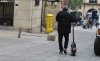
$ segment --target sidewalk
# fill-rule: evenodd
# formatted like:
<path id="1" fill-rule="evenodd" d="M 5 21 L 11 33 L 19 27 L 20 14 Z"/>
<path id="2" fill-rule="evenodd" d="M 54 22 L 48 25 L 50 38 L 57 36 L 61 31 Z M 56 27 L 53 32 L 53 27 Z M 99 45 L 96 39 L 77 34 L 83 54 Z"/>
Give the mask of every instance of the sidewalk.
<path id="1" fill-rule="evenodd" d="M 67 55 L 62 54 L 64 55 L 60 55 L 59 52 L 58 46 L 57 35 L 56 37 L 56 41 L 47 41 L 47 35 L 45 34 L 31 34 L 24 32 L 22 32 L 21 38 L 17 38 L 18 35 L 18 31 L 8 31 L 0 30 L 0 61 L 100 61 L 100 57 L 96 56 L 95 56 L 93 48 L 95 37 L 96 34 L 95 33 L 96 29 L 81 29 L 81 27 L 77 27 L 79 28 L 75 28 L 75 40 L 77 45 L 77 49 L 78 49 L 75 57 L 71 56 L 70 45 L 72 41 L 72 33 L 70 34 L 70 38 L 68 50 L 67 49 L 68 53 Z M 56 31 L 53 33 L 57 33 Z"/>

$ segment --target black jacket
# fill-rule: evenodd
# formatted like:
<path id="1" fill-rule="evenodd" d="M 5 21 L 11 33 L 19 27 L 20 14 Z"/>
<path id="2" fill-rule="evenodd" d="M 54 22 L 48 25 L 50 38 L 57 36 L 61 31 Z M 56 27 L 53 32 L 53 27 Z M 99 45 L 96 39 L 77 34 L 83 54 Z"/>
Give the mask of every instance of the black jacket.
<path id="1" fill-rule="evenodd" d="M 71 31 L 71 23 L 73 22 L 77 22 L 81 19 L 76 18 L 66 11 L 62 11 L 58 12 L 58 13 L 56 17 L 56 21 L 58 22 L 58 33 L 70 33 Z"/>

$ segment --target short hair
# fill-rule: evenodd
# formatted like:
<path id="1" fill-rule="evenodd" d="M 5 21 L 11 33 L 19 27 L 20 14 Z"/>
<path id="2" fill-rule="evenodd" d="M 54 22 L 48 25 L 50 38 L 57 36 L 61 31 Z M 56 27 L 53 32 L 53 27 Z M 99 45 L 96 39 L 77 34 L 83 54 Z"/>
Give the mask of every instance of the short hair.
<path id="1" fill-rule="evenodd" d="M 62 8 L 62 10 L 68 10 L 68 6 L 66 5 L 65 4 Z"/>

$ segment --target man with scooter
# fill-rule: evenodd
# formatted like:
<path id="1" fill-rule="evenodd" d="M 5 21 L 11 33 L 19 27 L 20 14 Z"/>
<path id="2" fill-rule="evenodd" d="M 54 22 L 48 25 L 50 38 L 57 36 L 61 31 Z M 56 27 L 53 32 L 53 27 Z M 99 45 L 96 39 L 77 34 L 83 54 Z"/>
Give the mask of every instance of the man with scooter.
<path id="1" fill-rule="evenodd" d="M 80 21 L 81 19 L 82 18 L 77 18 L 72 15 L 71 14 L 67 12 L 68 8 L 68 6 L 64 6 L 62 10 L 63 11 L 59 11 L 56 16 L 56 20 L 58 23 L 58 38 L 59 48 L 60 52 L 58 53 L 63 54 L 63 50 L 65 54 L 67 54 L 67 50 L 69 39 L 69 33 L 71 33 L 71 23 Z M 65 39 L 64 46 L 63 48 L 62 41 L 64 35 Z"/>

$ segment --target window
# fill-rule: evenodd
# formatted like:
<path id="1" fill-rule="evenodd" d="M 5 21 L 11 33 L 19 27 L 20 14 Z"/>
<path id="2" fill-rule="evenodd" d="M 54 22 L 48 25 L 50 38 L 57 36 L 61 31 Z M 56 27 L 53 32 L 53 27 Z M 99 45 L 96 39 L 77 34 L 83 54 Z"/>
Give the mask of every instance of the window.
<path id="1" fill-rule="evenodd" d="M 39 6 L 40 0 L 35 0 L 35 6 Z"/>
<path id="2" fill-rule="evenodd" d="M 97 0 L 89 0 L 89 3 L 97 3 Z"/>

